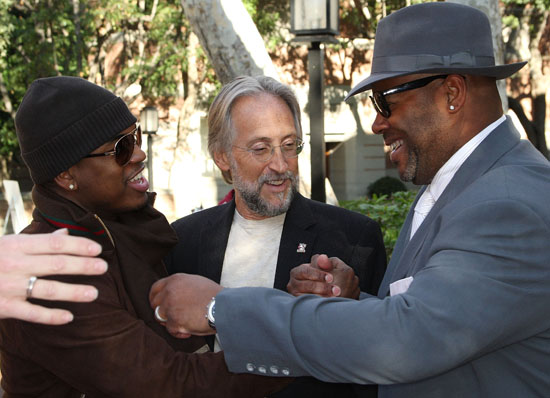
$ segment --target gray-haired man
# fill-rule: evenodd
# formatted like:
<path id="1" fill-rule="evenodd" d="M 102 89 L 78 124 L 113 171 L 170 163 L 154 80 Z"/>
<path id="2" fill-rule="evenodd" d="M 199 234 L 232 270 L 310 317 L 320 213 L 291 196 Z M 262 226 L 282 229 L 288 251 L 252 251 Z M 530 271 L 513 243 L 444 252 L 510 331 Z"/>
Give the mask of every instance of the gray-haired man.
<path id="1" fill-rule="evenodd" d="M 363 215 L 307 199 L 297 193 L 298 175 L 298 156 L 303 146 L 299 105 L 291 89 L 269 77 L 252 77 L 242 76 L 224 86 L 209 109 L 209 150 L 227 182 L 232 183 L 235 190 L 235 198 L 227 204 L 202 211 L 176 221 L 173 225 L 178 234 L 179 243 L 166 261 L 171 273 L 182 272 L 203 275 L 227 287 L 258 286 L 286 290 L 292 268 L 309 262 L 313 254 L 322 253 L 342 259 L 354 269 L 347 277 L 358 276 L 359 286 L 363 291 L 375 293 L 384 274 L 386 262 L 383 242 L 378 224 Z M 361 389 L 347 385 L 322 383 L 311 379 L 300 379 L 275 396 L 280 397 L 336 397 L 372 396 L 374 389 Z M 284 374 L 286 368 L 259 366 L 259 373 Z M 355 283 L 354 297 L 358 297 L 359 291 Z M 297 293 L 294 285 L 288 290 Z"/>

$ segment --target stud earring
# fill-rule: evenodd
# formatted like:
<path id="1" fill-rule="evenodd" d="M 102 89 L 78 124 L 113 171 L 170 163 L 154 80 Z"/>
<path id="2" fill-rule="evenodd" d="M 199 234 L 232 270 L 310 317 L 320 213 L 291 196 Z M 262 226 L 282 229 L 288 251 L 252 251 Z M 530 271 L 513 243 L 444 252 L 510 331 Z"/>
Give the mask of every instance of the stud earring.
<path id="1" fill-rule="evenodd" d="M 455 110 L 455 109 L 454 105 L 450 105 L 449 108 L 451 110 Z"/>
<path id="2" fill-rule="evenodd" d="M 70 190 L 74 190 L 75 188 L 74 184 L 70 184 L 69 187 Z"/>

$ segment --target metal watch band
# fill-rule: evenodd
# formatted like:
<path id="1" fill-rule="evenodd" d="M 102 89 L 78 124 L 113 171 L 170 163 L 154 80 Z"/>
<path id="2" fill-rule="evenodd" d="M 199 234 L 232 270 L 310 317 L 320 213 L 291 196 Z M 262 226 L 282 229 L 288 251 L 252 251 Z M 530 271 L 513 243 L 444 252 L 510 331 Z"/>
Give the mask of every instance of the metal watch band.
<path id="1" fill-rule="evenodd" d="M 213 297 L 209 303 L 206 308 L 207 312 L 205 316 L 208 322 L 209 327 L 210 327 L 214 330 L 216 330 L 215 323 L 215 297 Z"/>

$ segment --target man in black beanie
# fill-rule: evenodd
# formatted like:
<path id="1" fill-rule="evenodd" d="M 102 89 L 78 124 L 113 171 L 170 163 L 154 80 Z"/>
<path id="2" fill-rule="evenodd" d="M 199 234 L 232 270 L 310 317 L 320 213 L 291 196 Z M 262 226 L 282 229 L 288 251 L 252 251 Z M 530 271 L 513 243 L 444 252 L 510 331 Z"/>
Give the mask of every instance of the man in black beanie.
<path id="1" fill-rule="evenodd" d="M 101 257 L 109 263 L 109 271 L 101 276 L 56 276 L 56 280 L 95 285 L 100 297 L 93 303 L 55 303 L 56 307 L 66 308 L 74 314 L 74 321 L 64 326 L 53 327 L 12 320 L 0 320 L 0 341 L 2 384 L 6 396 L 53 397 L 85 396 L 90 397 L 156 397 L 265 396 L 278 386 L 286 384 L 255 376 L 230 374 L 226 369 L 222 353 L 191 354 L 204 345 L 202 338 L 175 340 L 155 320 L 148 301 L 149 288 L 154 281 L 166 275 L 162 259 L 178 240 L 164 216 L 153 208 L 154 194 L 148 193 L 148 182 L 142 175 L 145 155 L 141 148 L 141 129 L 123 100 L 106 90 L 81 78 L 69 77 L 54 77 L 35 80 L 27 92 L 16 115 L 16 128 L 22 154 L 35 184 L 32 195 L 35 206 L 32 223 L 22 232 L 31 234 L 51 232 L 66 227 L 72 235 L 85 236 L 99 243 L 103 249 Z M 53 306 L 42 300 L 30 299 L 45 306 Z"/>

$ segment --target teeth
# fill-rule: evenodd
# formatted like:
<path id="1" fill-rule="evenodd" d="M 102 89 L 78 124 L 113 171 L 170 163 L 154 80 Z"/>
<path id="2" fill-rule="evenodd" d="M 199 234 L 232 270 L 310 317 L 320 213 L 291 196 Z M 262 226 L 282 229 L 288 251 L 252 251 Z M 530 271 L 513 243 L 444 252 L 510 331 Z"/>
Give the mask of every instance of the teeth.
<path id="1" fill-rule="evenodd" d="M 390 144 L 390 148 L 392 152 L 399 148 L 399 147 L 403 145 L 403 140 L 397 140 Z"/>
<path id="2" fill-rule="evenodd" d="M 142 178 L 142 174 L 140 171 L 140 173 L 131 179 L 130 182 L 136 182 Z"/>
<path id="3" fill-rule="evenodd" d="M 274 180 L 272 181 L 268 181 L 269 184 L 274 185 L 279 185 L 283 184 L 284 180 Z"/>

